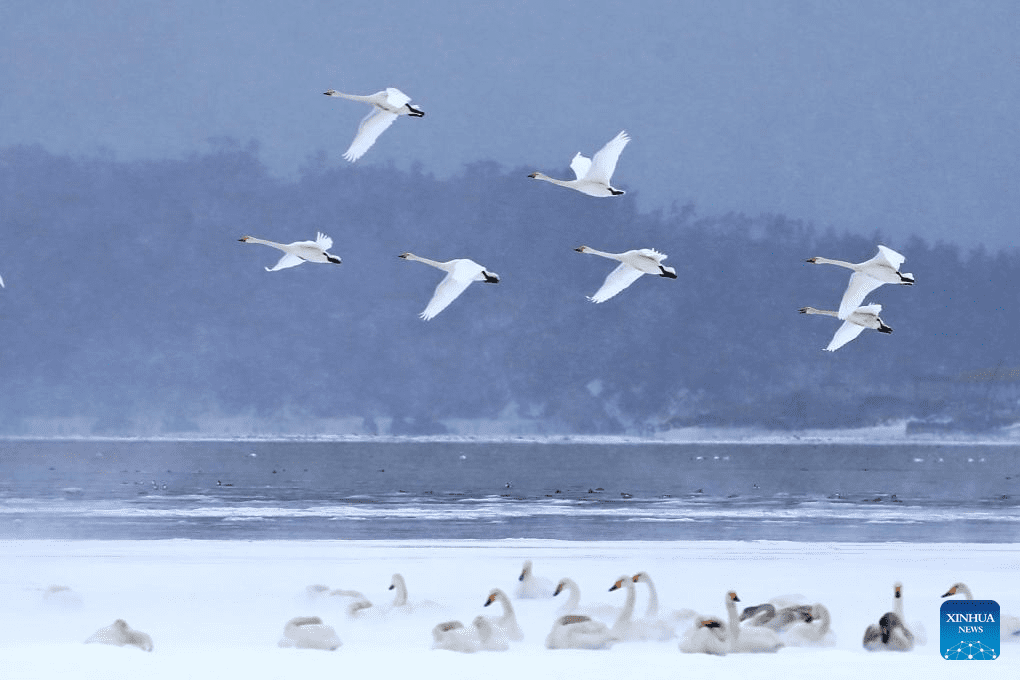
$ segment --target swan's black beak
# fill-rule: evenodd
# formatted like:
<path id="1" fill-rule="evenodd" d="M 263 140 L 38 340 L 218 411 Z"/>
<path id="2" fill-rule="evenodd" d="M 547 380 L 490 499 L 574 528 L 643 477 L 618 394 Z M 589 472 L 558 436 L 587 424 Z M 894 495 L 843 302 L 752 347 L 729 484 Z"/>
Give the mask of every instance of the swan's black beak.
<path id="1" fill-rule="evenodd" d="M 536 177 L 538 174 L 538 172 L 534 172 L 530 174 L 527 176 L 530 178 L 536 178 Z"/>
<path id="2" fill-rule="evenodd" d="M 396 586 L 391 584 L 388 589 L 389 590 L 393 590 L 395 587 Z"/>

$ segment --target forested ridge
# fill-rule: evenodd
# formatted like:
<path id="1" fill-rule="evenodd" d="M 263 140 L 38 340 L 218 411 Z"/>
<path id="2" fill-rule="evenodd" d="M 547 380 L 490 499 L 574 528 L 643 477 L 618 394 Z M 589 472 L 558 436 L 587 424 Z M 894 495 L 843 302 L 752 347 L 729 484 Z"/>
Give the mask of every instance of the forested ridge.
<path id="1" fill-rule="evenodd" d="M 247 416 L 262 423 L 348 417 L 364 418 L 366 432 L 387 418 L 394 433 L 443 433 L 452 419 L 524 418 L 546 432 L 638 434 L 684 426 L 853 427 L 911 418 L 944 428 L 985 429 L 1020 421 L 1019 250 L 965 251 L 952 244 L 931 242 L 922 234 L 894 242 L 873 224 L 838 233 L 783 215 L 702 215 L 692 204 L 652 213 L 636 212 L 633 185 L 622 198 L 595 199 L 526 178 L 534 168 L 506 168 L 479 161 L 448 180 L 411 170 L 360 164 L 335 167 L 324 155 L 309 159 L 297 178 L 275 178 L 259 161 L 257 148 L 223 140 L 214 151 L 182 159 L 123 162 L 111 157 L 56 157 L 34 146 L 0 150 L 0 273 L 8 287 L 0 291 L 0 433 L 31 434 L 31 423 L 48 418 L 86 418 L 95 433 L 136 433 L 140 422 L 159 422 L 163 431 L 192 431 L 203 418 Z M 879 242 L 903 252 L 917 285 L 881 287 L 867 299 L 883 304 L 882 319 L 895 330 L 890 336 L 869 331 L 834 353 L 822 352 L 840 321 L 796 313 L 801 306 L 837 309 L 850 272 L 803 262 L 815 254 L 857 262 L 872 257 Z M 586 301 L 616 264 L 572 251 L 581 244 L 615 252 L 647 246 L 667 253 L 678 279 L 643 277 L 615 298 L 598 305 Z M 434 320 L 418 319 L 443 272 L 396 257 L 406 250 L 438 261 L 468 256 L 501 276 L 499 285 L 473 285 Z M 237 242 L 245 234 L 282 242 L 312 239 L 319 230 L 333 237 L 342 266 L 311 264 L 269 273 L 280 251 Z"/>

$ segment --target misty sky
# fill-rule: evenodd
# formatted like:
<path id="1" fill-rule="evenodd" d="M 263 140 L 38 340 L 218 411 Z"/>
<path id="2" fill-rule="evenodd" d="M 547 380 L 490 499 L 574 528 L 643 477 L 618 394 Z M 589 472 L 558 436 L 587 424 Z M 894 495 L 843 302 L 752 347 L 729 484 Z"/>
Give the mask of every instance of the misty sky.
<path id="1" fill-rule="evenodd" d="M 623 128 L 633 136 L 613 179 L 643 210 L 693 201 L 701 214 L 778 212 L 841 230 L 1000 246 L 1017 245 L 1020 84 L 1020 7 L 1013 0 L 973 2 L 731 2 L 621 3 L 616 0 L 472 2 L 346 2 L 312 1 L 44 2 L 8 0 L 0 7 L 0 146 L 38 143 L 54 153 L 110 153 L 121 159 L 175 157 L 207 151 L 221 137 L 258 141 L 261 159 L 275 172 L 287 176 L 321 150 L 337 165 L 367 108 L 320 94 L 327 88 L 367 94 L 389 86 L 399 87 L 428 113 L 424 119 L 398 121 L 358 164 L 420 165 L 443 178 L 482 158 L 565 177 L 574 152 L 593 152 Z M 521 190 L 553 190 L 550 186 L 529 186 L 523 178 Z"/>

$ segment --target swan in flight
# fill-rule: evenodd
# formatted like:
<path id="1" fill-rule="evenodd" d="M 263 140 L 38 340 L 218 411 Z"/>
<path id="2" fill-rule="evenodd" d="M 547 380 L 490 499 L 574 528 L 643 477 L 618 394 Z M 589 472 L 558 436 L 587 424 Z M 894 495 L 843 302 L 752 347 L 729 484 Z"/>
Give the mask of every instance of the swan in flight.
<path id="1" fill-rule="evenodd" d="M 866 328 L 875 329 L 882 333 L 891 334 L 893 329 L 885 324 L 879 316 L 882 306 L 874 303 L 869 305 L 859 307 L 851 312 L 845 319 L 843 323 L 837 330 L 825 351 L 835 351 L 855 338 Z M 836 312 L 829 310 L 821 310 L 810 307 L 804 307 L 799 310 L 800 313 L 826 315 L 840 318 Z"/>
<path id="2" fill-rule="evenodd" d="M 585 245 L 575 248 L 576 252 L 592 254 L 621 262 L 607 277 L 598 291 L 587 299 L 595 303 L 601 303 L 613 297 L 629 286 L 644 274 L 651 274 L 662 277 L 676 279 L 677 275 L 675 269 L 671 267 L 664 267 L 661 263 L 667 256 L 652 249 L 643 249 L 631 250 L 621 253 L 610 253 L 597 250 Z"/>
<path id="3" fill-rule="evenodd" d="M 524 562 L 521 573 L 518 579 L 520 583 L 517 587 L 515 593 L 515 597 L 519 599 L 533 599 L 548 598 L 553 596 L 553 587 L 550 580 L 542 577 L 534 576 L 532 562 L 530 559 Z"/>
<path id="4" fill-rule="evenodd" d="M 913 285 L 915 279 L 911 273 L 902 273 L 898 270 L 906 258 L 899 253 L 882 245 L 878 245 L 879 252 L 870 260 L 856 264 L 844 261 L 818 257 L 808 258 L 806 262 L 818 264 L 832 264 L 853 270 L 848 287 L 843 296 L 838 313 L 838 318 L 845 319 L 862 304 L 867 295 L 885 283 L 908 285 Z"/>
<path id="5" fill-rule="evenodd" d="M 575 179 L 571 180 L 555 179 L 537 171 L 530 174 L 530 178 L 542 180 L 579 191 L 590 196 L 603 197 L 622 195 L 626 192 L 610 186 L 610 181 L 620 154 L 630 139 L 625 131 L 621 131 L 615 138 L 610 141 L 590 159 L 577 152 L 570 165 L 575 174 Z"/>
<path id="6" fill-rule="evenodd" d="M 285 623 L 284 636 L 278 643 L 278 647 L 291 647 L 305 649 L 317 649 L 329 651 L 334 651 L 342 645 L 341 641 L 332 627 L 323 623 L 319 617 L 315 616 L 308 617 L 296 617 Z"/>
<path id="7" fill-rule="evenodd" d="M 438 262 L 406 252 L 398 256 L 403 259 L 421 262 L 445 271 L 447 275 L 437 286 L 433 296 L 425 309 L 419 316 L 424 320 L 431 320 L 444 309 L 455 299 L 474 281 L 482 281 L 486 283 L 497 283 L 501 280 L 498 275 L 488 271 L 481 265 L 469 259 L 456 259 L 444 262 Z"/>
<path id="8" fill-rule="evenodd" d="M 343 157 L 350 162 L 358 160 L 375 142 L 380 135 L 401 115 L 416 117 L 423 117 L 425 112 L 410 103 L 410 97 L 396 88 L 391 87 L 371 95 L 355 95 L 342 93 L 332 89 L 325 91 L 325 96 L 338 97 L 369 104 L 373 107 L 370 113 L 361 121 L 357 134 Z"/>
<path id="9" fill-rule="evenodd" d="M 318 231 L 316 241 L 298 241 L 287 244 L 278 243 L 249 236 L 242 237 L 239 241 L 249 243 L 263 244 L 281 250 L 286 254 L 271 268 L 265 267 L 266 271 L 275 271 L 299 265 L 307 262 L 341 264 L 341 258 L 327 252 L 333 245 L 333 239 Z"/>
<path id="10" fill-rule="evenodd" d="M 153 643 L 150 635 L 131 629 L 124 619 L 117 619 L 114 623 L 99 630 L 87 639 L 84 643 L 100 643 L 120 646 L 131 645 L 148 652 L 153 651 Z"/>
<path id="11" fill-rule="evenodd" d="M 896 651 L 910 651 L 914 645 L 914 635 L 904 622 L 902 588 L 902 584 L 897 582 L 894 586 L 894 592 L 893 611 L 883 614 L 878 625 L 870 624 L 864 633 L 863 646 L 869 651 L 876 651 L 884 649 Z"/>
<path id="12" fill-rule="evenodd" d="M 744 653 L 774 653 L 784 646 L 776 633 L 765 627 L 741 627 L 736 604 L 740 600 L 735 591 L 728 591 L 725 600 L 729 621 L 727 629 L 729 641 L 729 651 Z"/>

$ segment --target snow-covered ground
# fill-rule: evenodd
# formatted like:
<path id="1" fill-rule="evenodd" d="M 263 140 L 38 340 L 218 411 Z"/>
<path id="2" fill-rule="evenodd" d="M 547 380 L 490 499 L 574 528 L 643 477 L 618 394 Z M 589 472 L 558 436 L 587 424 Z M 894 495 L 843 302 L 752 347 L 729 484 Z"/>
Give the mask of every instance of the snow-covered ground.
<path id="1" fill-rule="evenodd" d="M 383 678 L 619 678 L 737 677 L 830 678 L 890 677 L 961 678 L 1015 677 L 1020 670 L 1020 643 L 1007 643 L 995 661 L 944 661 L 939 655 L 939 610 L 942 593 L 959 580 L 968 584 L 977 598 L 998 600 L 1004 614 L 1020 614 L 1020 550 L 1014 545 L 964 544 L 871 544 L 767 542 L 575 542 L 532 540 L 480 541 L 6 541 L 0 544 L 0 677 L 18 680 L 33 678 L 213 678 L 222 679 L 374 677 Z M 724 657 L 679 653 L 677 638 L 666 642 L 620 642 L 607 651 L 547 650 L 543 643 L 564 596 L 547 599 L 513 599 L 524 559 L 533 559 L 535 576 L 554 582 L 568 575 L 581 586 L 581 604 L 621 605 L 625 595 L 608 589 L 619 576 L 647 570 L 657 585 L 662 617 L 682 608 L 723 617 L 725 592 L 736 589 L 744 605 L 795 593 L 808 603 L 823 602 L 831 612 L 836 645 L 825 648 L 785 648 L 774 654 L 730 654 Z M 432 626 L 454 618 L 469 624 L 478 614 L 497 615 L 501 606 L 482 607 L 494 586 L 509 593 L 525 638 L 503 652 L 460 653 L 432 649 Z M 928 642 L 908 653 L 863 651 L 862 631 L 892 607 L 893 583 L 903 582 L 906 620 L 922 627 Z M 287 620 L 312 614 L 334 627 L 344 645 L 334 652 L 277 647 Z M 154 652 L 83 642 L 119 617 L 153 638 Z M 305 587 L 314 584 L 361 591 L 375 606 L 354 617 L 346 612 L 347 597 L 309 597 Z M 389 610 L 391 575 L 400 572 L 406 580 L 413 611 Z M 638 583 L 637 616 L 644 612 L 647 591 Z"/>

